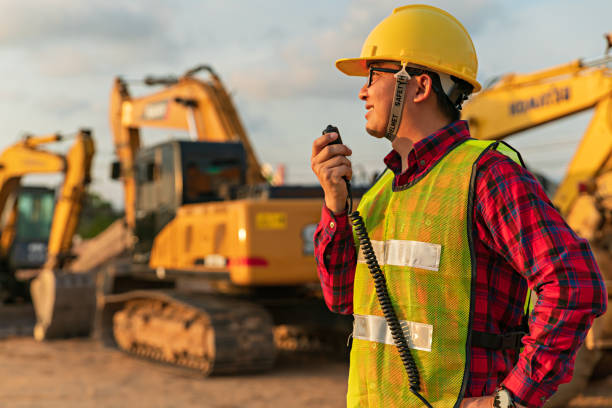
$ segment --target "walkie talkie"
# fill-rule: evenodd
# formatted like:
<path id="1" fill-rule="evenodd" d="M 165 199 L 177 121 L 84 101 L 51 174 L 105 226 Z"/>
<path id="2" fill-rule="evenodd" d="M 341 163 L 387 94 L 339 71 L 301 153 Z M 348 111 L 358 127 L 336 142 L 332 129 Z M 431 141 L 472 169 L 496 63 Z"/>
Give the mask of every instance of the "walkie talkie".
<path id="1" fill-rule="evenodd" d="M 408 376 L 410 385 L 410 389 L 413 394 L 423 402 L 425 406 L 432 408 L 431 404 L 419 393 L 420 389 L 420 379 L 418 368 L 410 350 L 402 328 L 394 309 L 389 296 L 385 277 L 381 270 L 365 226 L 365 222 L 357 210 L 352 211 L 352 195 L 350 182 L 347 177 L 343 177 L 348 191 L 347 203 L 348 211 L 348 215 L 359 241 L 361 249 L 373 279 L 378 300 L 386 321 L 399 354 Z M 321 134 L 332 133 L 337 133 L 338 137 L 327 145 L 339 144 L 343 144 L 338 128 L 332 125 L 328 125 Z"/>
<path id="2" fill-rule="evenodd" d="M 323 130 L 322 134 L 333 133 L 337 133 L 338 137 L 333 141 L 328 144 L 328 145 L 339 144 L 343 144 L 338 128 L 330 124 Z"/>
<path id="3" fill-rule="evenodd" d="M 323 130 L 322 134 L 333 133 L 337 133 L 337 138 L 330 142 L 328 145 L 343 144 L 343 142 L 339 132 L 338 128 L 330 124 Z M 348 193 L 347 201 L 349 214 L 352 212 L 352 193 L 350 180 L 346 176 L 342 176 L 343 180 L 345 181 Z"/>

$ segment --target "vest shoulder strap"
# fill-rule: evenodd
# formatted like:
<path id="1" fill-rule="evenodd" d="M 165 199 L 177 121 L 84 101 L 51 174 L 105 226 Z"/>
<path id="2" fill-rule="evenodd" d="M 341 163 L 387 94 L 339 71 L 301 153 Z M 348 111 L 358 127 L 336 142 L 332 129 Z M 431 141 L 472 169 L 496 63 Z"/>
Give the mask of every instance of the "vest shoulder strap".
<path id="1" fill-rule="evenodd" d="M 475 146 L 480 148 L 484 150 L 489 149 L 495 150 L 507 156 L 517 163 L 523 167 L 526 167 L 522 158 L 519 152 L 507 143 L 503 141 L 480 140 L 476 139 L 470 139 L 465 142 L 469 145 Z"/>

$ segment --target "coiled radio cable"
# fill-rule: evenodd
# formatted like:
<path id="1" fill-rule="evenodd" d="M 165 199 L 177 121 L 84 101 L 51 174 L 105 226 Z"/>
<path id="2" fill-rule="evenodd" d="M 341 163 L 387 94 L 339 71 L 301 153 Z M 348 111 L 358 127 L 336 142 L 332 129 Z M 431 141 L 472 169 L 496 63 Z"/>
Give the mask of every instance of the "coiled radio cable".
<path id="1" fill-rule="evenodd" d="M 348 191 L 347 203 L 349 218 L 356 234 L 368 268 L 373 279 L 378 300 L 401 360 L 408 376 L 411 391 L 415 396 L 421 400 L 426 407 L 432 408 L 431 404 L 420 394 L 420 377 L 417 365 L 412 355 L 400 323 L 392 304 L 388 291 L 385 277 L 379 265 L 366 228 L 364 221 L 358 210 L 353 211 L 353 202 L 350 182 L 347 177 L 343 177 Z M 338 137 L 329 144 L 343 144 L 337 127 L 328 125 L 322 134 L 331 133 L 337 133 Z"/>

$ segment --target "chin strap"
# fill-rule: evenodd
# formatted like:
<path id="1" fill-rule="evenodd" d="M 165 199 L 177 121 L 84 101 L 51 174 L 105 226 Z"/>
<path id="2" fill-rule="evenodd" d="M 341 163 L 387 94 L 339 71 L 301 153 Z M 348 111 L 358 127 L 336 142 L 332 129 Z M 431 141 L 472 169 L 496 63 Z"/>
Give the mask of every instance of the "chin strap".
<path id="1" fill-rule="evenodd" d="M 395 139 L 401 119 L 405 98 L 405 92 L 407 83 L 411 79 L 411 75 L 406 70 L 406 63 L 404 63 L 401 70 L 394 74 L 396 81 L 395 91 L 392 105 L 389 116 L 387 128 L 384 136 L 391 142 Z"/>

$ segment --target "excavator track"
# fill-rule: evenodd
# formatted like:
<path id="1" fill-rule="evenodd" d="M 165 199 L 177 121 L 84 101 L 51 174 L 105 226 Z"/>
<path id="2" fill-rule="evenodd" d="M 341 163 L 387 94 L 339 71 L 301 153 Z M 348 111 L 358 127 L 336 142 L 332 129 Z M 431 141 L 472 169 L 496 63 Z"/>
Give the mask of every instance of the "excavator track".
<path id="1" fill-rule="evenodd" d="M 34 310 L 31 304 L 21 303 L 23 304 L 0 304 L 0 339 L 15 337 L 32 336 L 36 320 Z"/>
<path id="2" fill-rule="evenodd" d="M 241 373 L 267 370 L 273 365 L 276 354 L 274 342 L 272 319 L 264 309 L 258 305 L 212 295 L 188 295 L 173 293 L 154 293 L 141 291 L 132 294 L 114 295 L 119 298 L 120 308 L 115 302 L 115 311 L 112 315 L 112 333 L 117 346 L 124 351 L 149 359 L 198 370 L 207 375 Z"/>
<path id="3" fill-rule="evenodd" d="M 289 352 L 320 353 L 341 355 L 346 353 L 347 348 L 348 334 L 329 331 L 325 332 L 320 329 L 309 327 L 304 327 L 292 325 L 277 325 L 274 330 L 274 337 L 276 346 L 278 350 Z"/>

